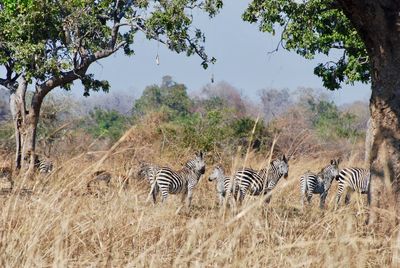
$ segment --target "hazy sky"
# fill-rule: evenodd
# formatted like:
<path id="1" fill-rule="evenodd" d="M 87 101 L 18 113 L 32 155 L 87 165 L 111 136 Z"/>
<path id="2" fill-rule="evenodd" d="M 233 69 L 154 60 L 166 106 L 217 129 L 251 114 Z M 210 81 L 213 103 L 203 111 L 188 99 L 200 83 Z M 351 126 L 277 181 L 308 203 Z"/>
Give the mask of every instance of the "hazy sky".
<path id="1" fill-rule="evenodd" d="M 124 56 L 122 52 L 94 64 L 90 69 L 97 79 L 106 79 L 110 81 L 111 90 L 128 90 L 136 96 L 140 95 L 145 86 L 152 84 L 159 84 L 163 75 L 171 75 L 175 81 L 186 84 L 190 91 L 197 91 L 210 82 L 211 73 L 214 72 L 215 82 L 225 81 L 237 88 L 252 99 L 256 99 L 258 91 L 263 88 L 288 88 L 293 90 L 299 87 L 305 87 L 322 88 L 322 80 L 313 74 L 313 68 L 320 61 L 316 60 L 312 61 L 306 60 L 292 52 L 288 52 L 281 49 L 277 52 L 268 55 L 278 44 L 278 36 L 274 37 L 268 34 L 259 32 L 257 25 L 242 21 L 241 15 L 250 1 L 225 1 L 225 5 L 220 14 L 211 20 L 203 14 L 195 13 L 195 25 L 204 31 L 206 35 L 206 50 L 209 55 L 218 58 L 215 66 L 205 70 L 200 65 L 201 61 L 196 55 L 189 58 L 169 51 L 160 44 L 159 49 L 160 65 L 156 66 L 157 42 L 147 40 L 142 34 L 136 39 L 134 47 L 136 55 L 130 57 Z M 370 85 L 359 84 L 346 86 L 338 92 L 332 94 L 334 100 L 341 104 L 358 100 L 368 101 L 370 94 Z M 73 90 L 82 92 L 81 87 L 77 85 Z"/>

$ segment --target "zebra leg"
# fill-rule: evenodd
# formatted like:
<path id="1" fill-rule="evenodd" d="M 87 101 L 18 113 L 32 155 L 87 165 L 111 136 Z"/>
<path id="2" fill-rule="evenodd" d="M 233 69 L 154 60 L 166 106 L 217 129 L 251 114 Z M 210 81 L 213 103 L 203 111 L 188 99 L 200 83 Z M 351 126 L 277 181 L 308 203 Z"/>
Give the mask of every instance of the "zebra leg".
<path id="1" fill-rule="evenodd" d="M 152 191 L 152 197 L 154 205 L 156 203 L 156 199 L 158 192 L 158 186 L 156 185 L 154 185 Z"/>
<path id="2" fill-rule="evenodd" d="M 339 206 L 339 202 L 340 204 L 341 197 L 343 193 L 344 188 L 343 186 L 339 184 L 337 194 L 337 198 L 336 202 L 335 211 Z"/>
<path id="3" fill-rule="evenodd" d="M 219 193 L 219 197 L 218 195 L 219 199 L 219 205 L 221 208 L 224 204 L 224 197 L 222 193 Z"/>
<path id="4" fill-rule="evenodd" d="M 302 192 L 301 195 L 301 205 L 303 209 L 304 207 L 305 200 L 306 198 L 305 193 Z"/>
<path id="5" fill-rule="evenodd" d="M 161 192 L 162 198 L 162 199 L 163 204 L 166 200 L 168 196 L 169 190 L 168 188 L 163 188 L 159 187 L 159 191 Z"/>
<path id="6" fill-rule="evenodd" d="M 312 194 L 313 196 L 312 192 L 308 192 L 307 195 L 307 199 L 308 205 L 311 205 Z"/>
<path id="7" fill-rule="evenodd" d="M 367 194 L 367 205 L 370 206 L 371 204 L 371 193 L 370 189 L 368 189 Z"/>
<path id="8" fill-rule="evenodd" d="M 350 202 L 351 196 L 351 192 L 349 191 L 347 191 L 345 198 L 345 205 L 348 205 Z"/>
<path id="9" fill-rule="evenodd" d="M 268 191 L 266 191 L 265 190 L 264 195 L 267 195 L 267 197 L 265 197 L 265 204 L 269 204 L 271 200 L 271 196 L 272 198 L 271 193 L 270 195 Z"/>
<path id="10" fill-rule="evenodd" d="M 239 205 L 242 205 L 244 198 L 246 194 L 246 190 L 244 189 L 240 191 L 239 196 Z"/>
<path id="11" fill-rule="evenodd" d="M 193 193 L 191 189 L 188 189 L 187 196 L 188 203 L 187 205 L 190 210 L 192 199 L 192 197 Z"/>
<path id="12" fill-rule="evenodd" d="M 325 192 L 321 194 L 320 199 L 320 209 L 324 209 L 325 205 L 325 202 L 327 194 L 326 192 Z"/>

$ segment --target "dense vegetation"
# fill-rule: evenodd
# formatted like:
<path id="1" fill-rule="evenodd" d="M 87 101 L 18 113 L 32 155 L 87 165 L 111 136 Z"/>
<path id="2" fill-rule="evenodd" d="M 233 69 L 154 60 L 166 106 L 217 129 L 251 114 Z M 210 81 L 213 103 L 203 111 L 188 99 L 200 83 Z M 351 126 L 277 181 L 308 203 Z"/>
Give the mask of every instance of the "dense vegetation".
<path id="1" fill-rule="evenodd" d="M 348 142 L 352 143 L 363 137 L 368 113 L 365 109 L 350 111 L 349 107 L 341 108 L 326 96 L 315 90 L 307 89 L 298 89 L 292 97 L 285 98 L 281 96 L 289 96 L 287 90 L 265 89 L 260 92 L 262 103 L 254 103 L 243 96 L 233 87 L 226 83 L 206 86 L 201 92 L 189 94 L 186 86 L 175 81 L 169 76 L 165 76 L 160 85 L 151 85 L 145 88 L 140 98 L 131 101 L 131 110 L 123 112 L 117 110 L 117 105 L 104 107 L 100 104 L 89 110 L 78 111 L 77 107 L 82 106 L 67 95 L 51 98 L 43 108 L 42 121 L 39 127 L 39 140 L 45 149 L 59 138 L 58 142 L 81 132 L 88 138 L 103 141 L 104 146 L 109 146 L 118 140 L 126 130 L 133 126 L 143 124 L 144 119 L 155 115 L 159 116 L 159 123 L 156 127 L 156 131 L 164 142 L 164 146 L 198 149 L 209 151 L 218 151 L 235 152 L 239 146 L 245 152 L 248 147 L 257 150 L 268 150 L 274 137 L 279 133 L 284 136 L 295 136 L 296 132 L 307 130 L 311 138 L 310 143 Z M 0 130 L 2 146 L 10 149 L 12 145 L 12 125 L 9 121 Z M 302 117 L 291 123 L 287 116 L 301 113 Z M 276 110 L 278 114 L 271 116 L 271 110 Z M 299 128 L 293 130 L 294 125 Z"/>

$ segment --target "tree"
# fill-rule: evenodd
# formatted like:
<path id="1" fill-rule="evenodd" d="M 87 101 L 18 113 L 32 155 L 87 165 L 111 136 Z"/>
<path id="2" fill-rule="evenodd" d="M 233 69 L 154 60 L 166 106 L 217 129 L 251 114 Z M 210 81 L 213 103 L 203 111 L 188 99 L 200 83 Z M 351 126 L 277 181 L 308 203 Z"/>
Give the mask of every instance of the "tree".
<path id="1" fill-rule="evenodd" d="M 163 76 L 162 82 L 160 86 L 154 85 L 146 87 L 142 94 L 140 98 L 136 100 L 133 107 L 133 111 L 134 115 L 142 115 L 149 111 L 153 111 L 165 108 L 167 109 L 175 115 L 186 115 L 189 111 L 192 102 L 187 93 L 187 89 L 185 85 L 177 83 L 173 81 L 171 76 Z"/>
<path id="2" fill-rule="evenodd" d="M 43 0 L 6 0 L 0 2 L 0 62 L 5 68 L 5 75 L 0 80 L 0 84 L 11 92 L 10 105 L 15 126 L 16 148 L 15 168 L 28 167 L 27 175 L 32 174 L 34 166 L 36 131 L 42 103 L 48 93 L 58 87 L 69 90 L 75 80 L 80 80 L 84 88 L 84 96 L 88 96 L 91 90 L 97 91 L 101 90 L 108 91 L 110 86 L 107 81 L 100 81 L 87 71 L 92 64 L 121 50 L 127 55 L 132 55 L 134 51 L 132 46 L 135 36 L 142 31 L 147 38 L 156 40 L 177 53 L 184 52 L 188 55 L 198 54 L 205 69 L 214 60 L 207 57 L 203 45 L 205 38 L 202 32 L 192 26 L 192 10 L 203 10 L 213 17 L 222 5 L 221 0 L 189 0 L 163 1 L 101 0 L 97 1 L 83 0 L 63 0 L 59 1 Z M 29 85 L 33 86 L 33 95 L 29 103 L 26 93 Z"/>
<path id="3" fill-rule="evenodd" d="M 293 50 L 297 53 L 307 58 L 311 58 L 318 53 L 329 55 L 336 49 L 343 54 L 338 60 L 319 64 L 314 71 L 323 81 L 325 86 L 330 89 L 338 89 L 343 82 L 351 84 L 355 81 L 372 82 L 372 93 L 370 101 L 371 124 L 369 130 L 372 134 L 370 162 L 373 169 L 382 169 L 376 160 L 378 151 L 382 153 L 386 152 L 388 159 L 387 172 L 393 183 L 393 189 L 396 195 L 397 204 L 400 204 L 400 78 L 400 26 L 400 2 L 396 0 L 314 0 L 304 1 L 278 0 L 271 1 L 259 0 L 253 0 L 243 15 L 244 19 L 253 23 L 258 22 L 261 31 L 274 33 L 277 24 L 283 27 L 280 46 L 288 50 Z M 399 205 L 396 213 L 400 213 Z"/>
<path id="4" fill-rule="evenodd" d="M 128 124 L 128 119 L 124 116 L 118 112 L 114 110 L 107 111 L 100 108 L 96 108 L 89 113 L 89 122 L 88 130 L 94 137 L 99 138 L 108 138 L 114 141 L 118 140 L 126 129 Z"/>
<path id="5" fill-rule="evenodd" d="M 275 89 L 261 89 L 259 95 L 261 100 L 263 115 L 264 113 L 264 118 L 267 122 L 273 119 L 274 117 L 279 115 L 286 111 L 292 104 L 290 97 L 289 91 L 286 89 L 279 90 Z"/>

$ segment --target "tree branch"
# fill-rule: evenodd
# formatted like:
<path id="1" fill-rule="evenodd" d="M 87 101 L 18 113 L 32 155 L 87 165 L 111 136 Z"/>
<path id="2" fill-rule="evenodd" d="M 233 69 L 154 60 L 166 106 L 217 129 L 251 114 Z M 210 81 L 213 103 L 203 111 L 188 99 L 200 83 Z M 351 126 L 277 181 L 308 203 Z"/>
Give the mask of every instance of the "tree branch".
<path id="1" fill-rule="evenodd" d="M 90 56 L 86 57 L 83 61 L 79 68 L 75 68 L 72 70 L 64 73 L 60 76 L 57 77 L 55 76 L 47 80 L 43 83 L 39 85 L 39 91 L 38 93 L 40 98 L 42 99 L 53 89 L 62 85 L 70 83 L 77 79 L 81 79 L 86 73 L 90 65 L 94 62 L 107 57 L 111 55 L 124 46 L 126 41 L 121 42 L 112 49 L 107 49 L 99 51 Z"/>

